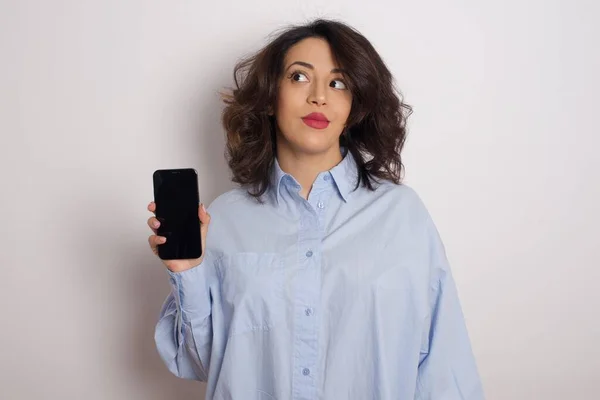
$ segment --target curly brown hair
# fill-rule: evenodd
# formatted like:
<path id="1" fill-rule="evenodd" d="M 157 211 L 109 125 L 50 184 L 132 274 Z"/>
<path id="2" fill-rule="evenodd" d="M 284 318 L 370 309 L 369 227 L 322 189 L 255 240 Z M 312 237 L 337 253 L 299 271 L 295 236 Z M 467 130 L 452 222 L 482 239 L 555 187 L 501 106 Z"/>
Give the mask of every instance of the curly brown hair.
<path id="1" fill-rule="evenodd" d="M 270 174 L 276 155 L 276 123 L 273 111 L 277 103 L 278 83 L 283 70 L 283 64 L 286 53 L 295 44 L 306 38 L 321 38 L 328 42 L 335 60 L 345 72 L 344 77 L 352 94 L 352 104 L 345 131 L 340 137 L 340 146 L 346 148 L 356 161 L 358 170 L 357 189 L 361 183 L 372 191 L 375 183 L 385 179 L 400 185 L 404 168 L 400 155 L 406 139 L 406 121 L 413 109 L 403 102 L 401 93 L 395 86 L 392 74 L 370 42 L 355 29 L 344 23 L 331 20 L 318 19 L 306 24 L 287 27 L 259 51 L 237 63 L 234 69 L 234 90 L 222 98 L 226 105 L 222 114 L 222 123 L 226 133 L 226 158 L 233 175 L 232 181 L 249 187 L 248 193 L 258 199 L 270 188 Z"/>

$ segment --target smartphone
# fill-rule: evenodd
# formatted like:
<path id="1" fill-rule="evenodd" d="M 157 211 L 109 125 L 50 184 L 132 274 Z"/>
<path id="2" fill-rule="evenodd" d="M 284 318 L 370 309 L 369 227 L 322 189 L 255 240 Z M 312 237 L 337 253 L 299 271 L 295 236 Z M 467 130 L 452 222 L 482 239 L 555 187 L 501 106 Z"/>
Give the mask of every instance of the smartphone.
<path id="1" fill-rule="evenodd" d="M 158 246 L 158 255 L 162 260 L 195 259 L 202 256 L 202 247 L 200 229 L 200 222 L 198 214 L 199 201 L 198 180 L 196 169 L 188 168 L 182 169 L 168 169 L 156 170 L 153 174 L 154 200 L 156 205 L 155 214 L 160 223 L 157 235 L 166 237 L 166 242 Z"/>

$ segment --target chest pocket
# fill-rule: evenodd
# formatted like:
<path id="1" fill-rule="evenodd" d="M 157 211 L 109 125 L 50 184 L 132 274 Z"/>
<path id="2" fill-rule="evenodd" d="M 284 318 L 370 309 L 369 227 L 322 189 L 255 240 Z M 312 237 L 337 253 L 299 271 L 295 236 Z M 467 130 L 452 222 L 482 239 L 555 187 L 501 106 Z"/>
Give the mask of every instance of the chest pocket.
<path id="1" fill-rule="evenodd" d="M 245 252 L 224 256 L 219 263 L 219 270 L 221 281 L 222 302 L 225 319 L 229 326 L 229 336 L 254 331 L 269 330 L 282 322 L 284 306 L 284 272 L 282 258 L 276 253 L 255 253 Z"/>

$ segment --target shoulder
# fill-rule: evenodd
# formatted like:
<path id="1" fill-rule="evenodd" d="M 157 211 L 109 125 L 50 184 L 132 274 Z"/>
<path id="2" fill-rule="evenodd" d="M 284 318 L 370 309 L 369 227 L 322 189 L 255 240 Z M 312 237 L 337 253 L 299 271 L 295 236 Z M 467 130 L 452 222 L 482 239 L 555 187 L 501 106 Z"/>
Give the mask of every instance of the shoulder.
<path id="1" fill-rule="evenodd" d="M 251 207 L 255 204 L 260 204 L 251 196 L 250 196 L 245 188 L 239 187 L 225 192 L 214 199 L 207 208 L 207 210 L 212 216 L 217 215 L 223 215 L 230 214 L 239 208 Z"/>
<path id="2" fill-rule="evenodd" d="M 253 203 L 257 201 L 242 188 L 234 188 L 218 196 L 207 206 L 207 210 L 211 217 L 210 226 L 208 232 L 207 245 L 210 250 L 216 254 L 223 254 L 229 241 L 234 231 L 247 224 L 256 213 L 252 212 Z"/>
<path id="3" fill-rule="evenodd" d="M 421 246 L 427 253 L 436 258 L 436 265 L 444 265 L 445 248 L 436 225 L 424 201 L 415 189 L 405 184 L 398 185 L 390 182 L 382 185 L 377 189 L 382 191 L 389 199 L 386 215 L 396 224 L 397 231 L 406 233 L 405 239 L 409 241 L 415 246 Z"/>
<path id="4" fill-rule="evenodd" d="M 207 207 L 207 209 L 211 214 L 215 213 L 219 213 L 227 209 L 231 205 L 236 203 L 242 200 L 243 194 L 239 188 L 235 188 L 223 193 L 215 198 Z"/>
<path id="5" fill-rule="evenodd" d="M 256 215 L 269 209 L 270 201 L 267 196 L 263 196 L 263 204 L 248 193 L 248 188 L 244 186 L 240 186 L 223 193 L 213 200 L 207 208 L 210 215 L 224 221 L 230 220 L 235 221 L 246 220 L 252 215 Z"/>
<path id="6" fill-rule="evenodd" d="M 368 193 L 363 190 L 363 200 L 371 210 L 369 214 L 377 215 L 381 218 L 382 224 L 390 224 L 401 235 L 405 234 L 415 240 L 420 239 L 427 240 L 435 230 L 435 226 L 425 202 L 419 193 L 412 187 L 404 183 L 398 184 L 388 181 L 382 182 L 376 188 L 376 190 Z"/>
<path id="7" fill-rule="evenodd" d="M 388 181 L 380 182 L 379 188 L 378 186 L 373 195 L 377 198 L 384 198 L 388 201 L 384 202 L 389 204 L 393 209 L 409 213 L 424 218 L 429 218 L 429 214 L 426 205 L 421 197 L 414 188 L 404 183 L 398 184 Z"/>

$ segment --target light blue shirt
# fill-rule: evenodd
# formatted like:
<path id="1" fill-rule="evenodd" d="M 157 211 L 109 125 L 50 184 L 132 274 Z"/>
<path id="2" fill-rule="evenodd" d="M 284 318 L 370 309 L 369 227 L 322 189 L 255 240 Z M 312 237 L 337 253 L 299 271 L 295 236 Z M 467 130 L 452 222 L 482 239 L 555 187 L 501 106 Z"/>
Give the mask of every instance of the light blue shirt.
<path id="1" fill-rule="evenodd" d="M 482 400 L 484 396 L 455 285 L 440 237 L 423 203 L 411 188 L 383 181 L 374 192 L 362 187 L 354 190 L 357 174 L 355 161 L 349 153 L 336 167 L 317 176 L 307 201 L 299 195 L 300 185 L 291 175 L 284 173 L 276 161 L 272 175 L 272 188 L 263 197 L 264 203 L 260 204 L 240 188 L 221 195 L 208 208 L 212 218 L 208 233 L 206 255 L 201 266 L 179 273 L 169 272 L 172 290 L 163 307 L 155 332 L 156 344 L 161 357 L 171 372 L 179 377 L 207 382 L 207 399 L 224 400 L 392 400 Z"/>

